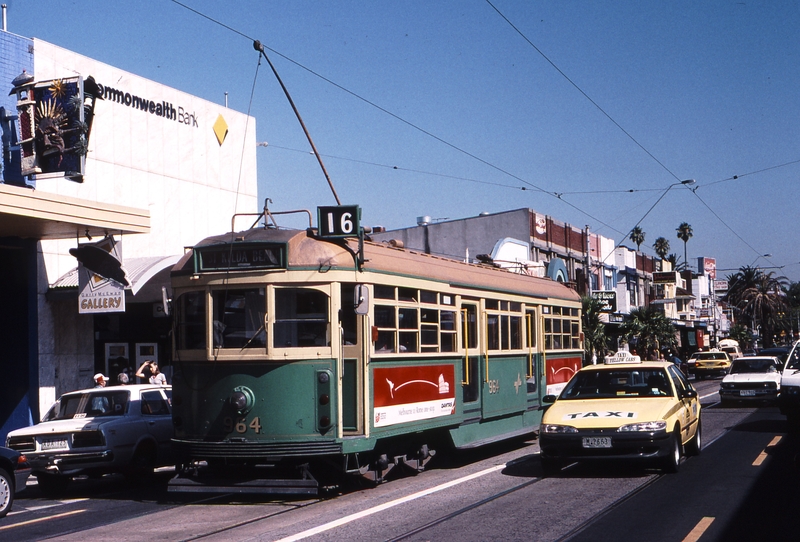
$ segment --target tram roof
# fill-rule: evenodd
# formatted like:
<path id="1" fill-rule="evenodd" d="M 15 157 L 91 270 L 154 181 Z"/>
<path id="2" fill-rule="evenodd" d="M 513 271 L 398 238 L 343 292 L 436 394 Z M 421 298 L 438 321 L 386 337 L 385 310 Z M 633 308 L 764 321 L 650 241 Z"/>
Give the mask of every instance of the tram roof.
<path id="1" fill-rule="evenodd" d="M 454 286 L 520 294 L 540 298 L 552 298 L 580 302 L 580 296 L 576 291 L 564 284 L 551 279 L 525 275 L 488 265 L 467 263 L 457 260 L 381 243 L 365 241 L 363 271 L 432 280 Z M 358 250 L 358 240 L 354 238 L 339 240 L 325 240 L 310 236 L 306 230 L 298 230 L 267 228 L 254 228 L 243 232 L 223 234 L 206 238 L 195 245 L 195 249 L 217 245 L 256 243 L 284 243 L 288 246 L 287 265 L 289 270 L 298 269 L 355 270 L 355 255 Z M 195 272 L 192 252 L 187 252 L 172 270 L 173 275 L 191 274 Z M 248 269 L 234 269 L 238 273 Z"/>

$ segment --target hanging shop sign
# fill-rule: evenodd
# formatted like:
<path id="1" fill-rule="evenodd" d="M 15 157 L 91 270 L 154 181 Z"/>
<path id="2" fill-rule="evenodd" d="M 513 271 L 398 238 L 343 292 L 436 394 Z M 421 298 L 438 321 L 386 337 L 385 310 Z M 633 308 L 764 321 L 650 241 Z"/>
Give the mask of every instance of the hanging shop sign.
<path id="1" fill-rule="evenodd" d="M 79 314 L 92 314 L 114 312 L 125 312 L 125 286 L 129 284 L 122 262 L 121 242 L 115 242 L 112 236 L 95 243 L 86 243 L 81 245 L 76 249 L 70 249 L 70 253 L 78 259 L 79 287 L 78 306 Z"/>
<path id="2" fill-rule="evenodd" d="M 85 161 L 96 99 L 102 99 L 94 80 L 90 75 L 85 81 L 81 76 L 35 82 L 33 74 L 24 72 L 12 81 L 13 88 L 10 94 L 16 94 L 19 130 L 20 166 L 22 175 L 38 179 L 44 178 L 63 177 L 76 182 L 82 182 L 85 171 Z"/>

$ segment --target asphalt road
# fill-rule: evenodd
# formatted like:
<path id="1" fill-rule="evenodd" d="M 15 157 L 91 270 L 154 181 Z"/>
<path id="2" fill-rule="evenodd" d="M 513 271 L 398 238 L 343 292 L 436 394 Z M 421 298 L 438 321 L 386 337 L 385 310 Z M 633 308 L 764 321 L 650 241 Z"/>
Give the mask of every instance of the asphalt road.
<path id="1" fill-rule="evenodd" d="M 350 491 L 333 499 L 279 500 L 265 501 L 232 496 L 180 498 L 166 492 L 167 471 L 146 483 L 132 483 L 119 476 L 77 481 L 58 501 L 43 497 L 34 483 L 18 499 L 11 514 L 0 522 L 0 540 L 405 540 L 633 540 L 795 540 L 795 511 L 800 495 L 796 457 L 800 449 L 800 437 L 787 431 L 786 422 L 774 407 L 721 408 L 715 404 L 718 379 L 696 383 L 703 401 L 704 453 L 684 461 L 678 474 L 666 476 L 654 471 L 613 466 L 571 465 L 555 476 L 544 477 L 539 465 L 537 441 L 511 443 L 447 459 L 437 457 L 434 467 L 417 476 L 404 476 L 375 488 Z"/>

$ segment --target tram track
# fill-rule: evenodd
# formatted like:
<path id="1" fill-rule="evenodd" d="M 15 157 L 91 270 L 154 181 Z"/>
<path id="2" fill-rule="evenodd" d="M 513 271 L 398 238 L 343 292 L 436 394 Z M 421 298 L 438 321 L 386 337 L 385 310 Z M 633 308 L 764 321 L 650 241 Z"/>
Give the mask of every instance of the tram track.
<path id="1" fill-rule="evenodd" d="M 491 502 L 533 485 L 540 482 L 546 478 L 542 477 L 531 480 L 485 498 L 470 505 L 440 517 L 412 530 L 395 537 L 386 540 L 388 542 L 397 542 L 418 534 L 456 517 L 485 505 Z"/>
<path id="2" fill-rule="evenodd" d="M 181 542 L 189 542 L 204 539 L 226 533 L 250 525 L 256 524 L 261 521 L 275 518 L 301 509 L 308 508 L 316 504 L 319 504 L 325 501 L 325 499 L 318 499 L 311 502 L 307 502 L 296 506 L 287 506 L 286 502 L 280 503 L 286 508 L 273 513 L 265 514 L 218 529 L 201 534 L 188 538 L 182 539 Z M 233 496 L 233 494 L 227 494 L 218 497 L 223 498 L 227 496 Z"/>

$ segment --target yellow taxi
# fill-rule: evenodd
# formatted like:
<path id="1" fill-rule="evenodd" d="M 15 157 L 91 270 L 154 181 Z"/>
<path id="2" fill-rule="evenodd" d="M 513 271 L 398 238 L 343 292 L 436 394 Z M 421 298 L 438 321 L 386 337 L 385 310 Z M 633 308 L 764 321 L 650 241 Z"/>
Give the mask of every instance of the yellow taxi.
<path id="1" fill-rule="evenodd" d="M 700 403 L 697 392 L 674 363 L 662 361 L 645 361 L 624 351 L 605 358 L 605 363 L 584 367 L 575 374 L 558 397 L 545 395 L 543 402 L 550 405 L 544 414 L 539 433 L 542 466 L 545 472 L 555 472 L 568 462 L 611 459 L 651 463 L 667 472 L 677 472 L 682 454 L 697 455 L 701 449 Z"/>

